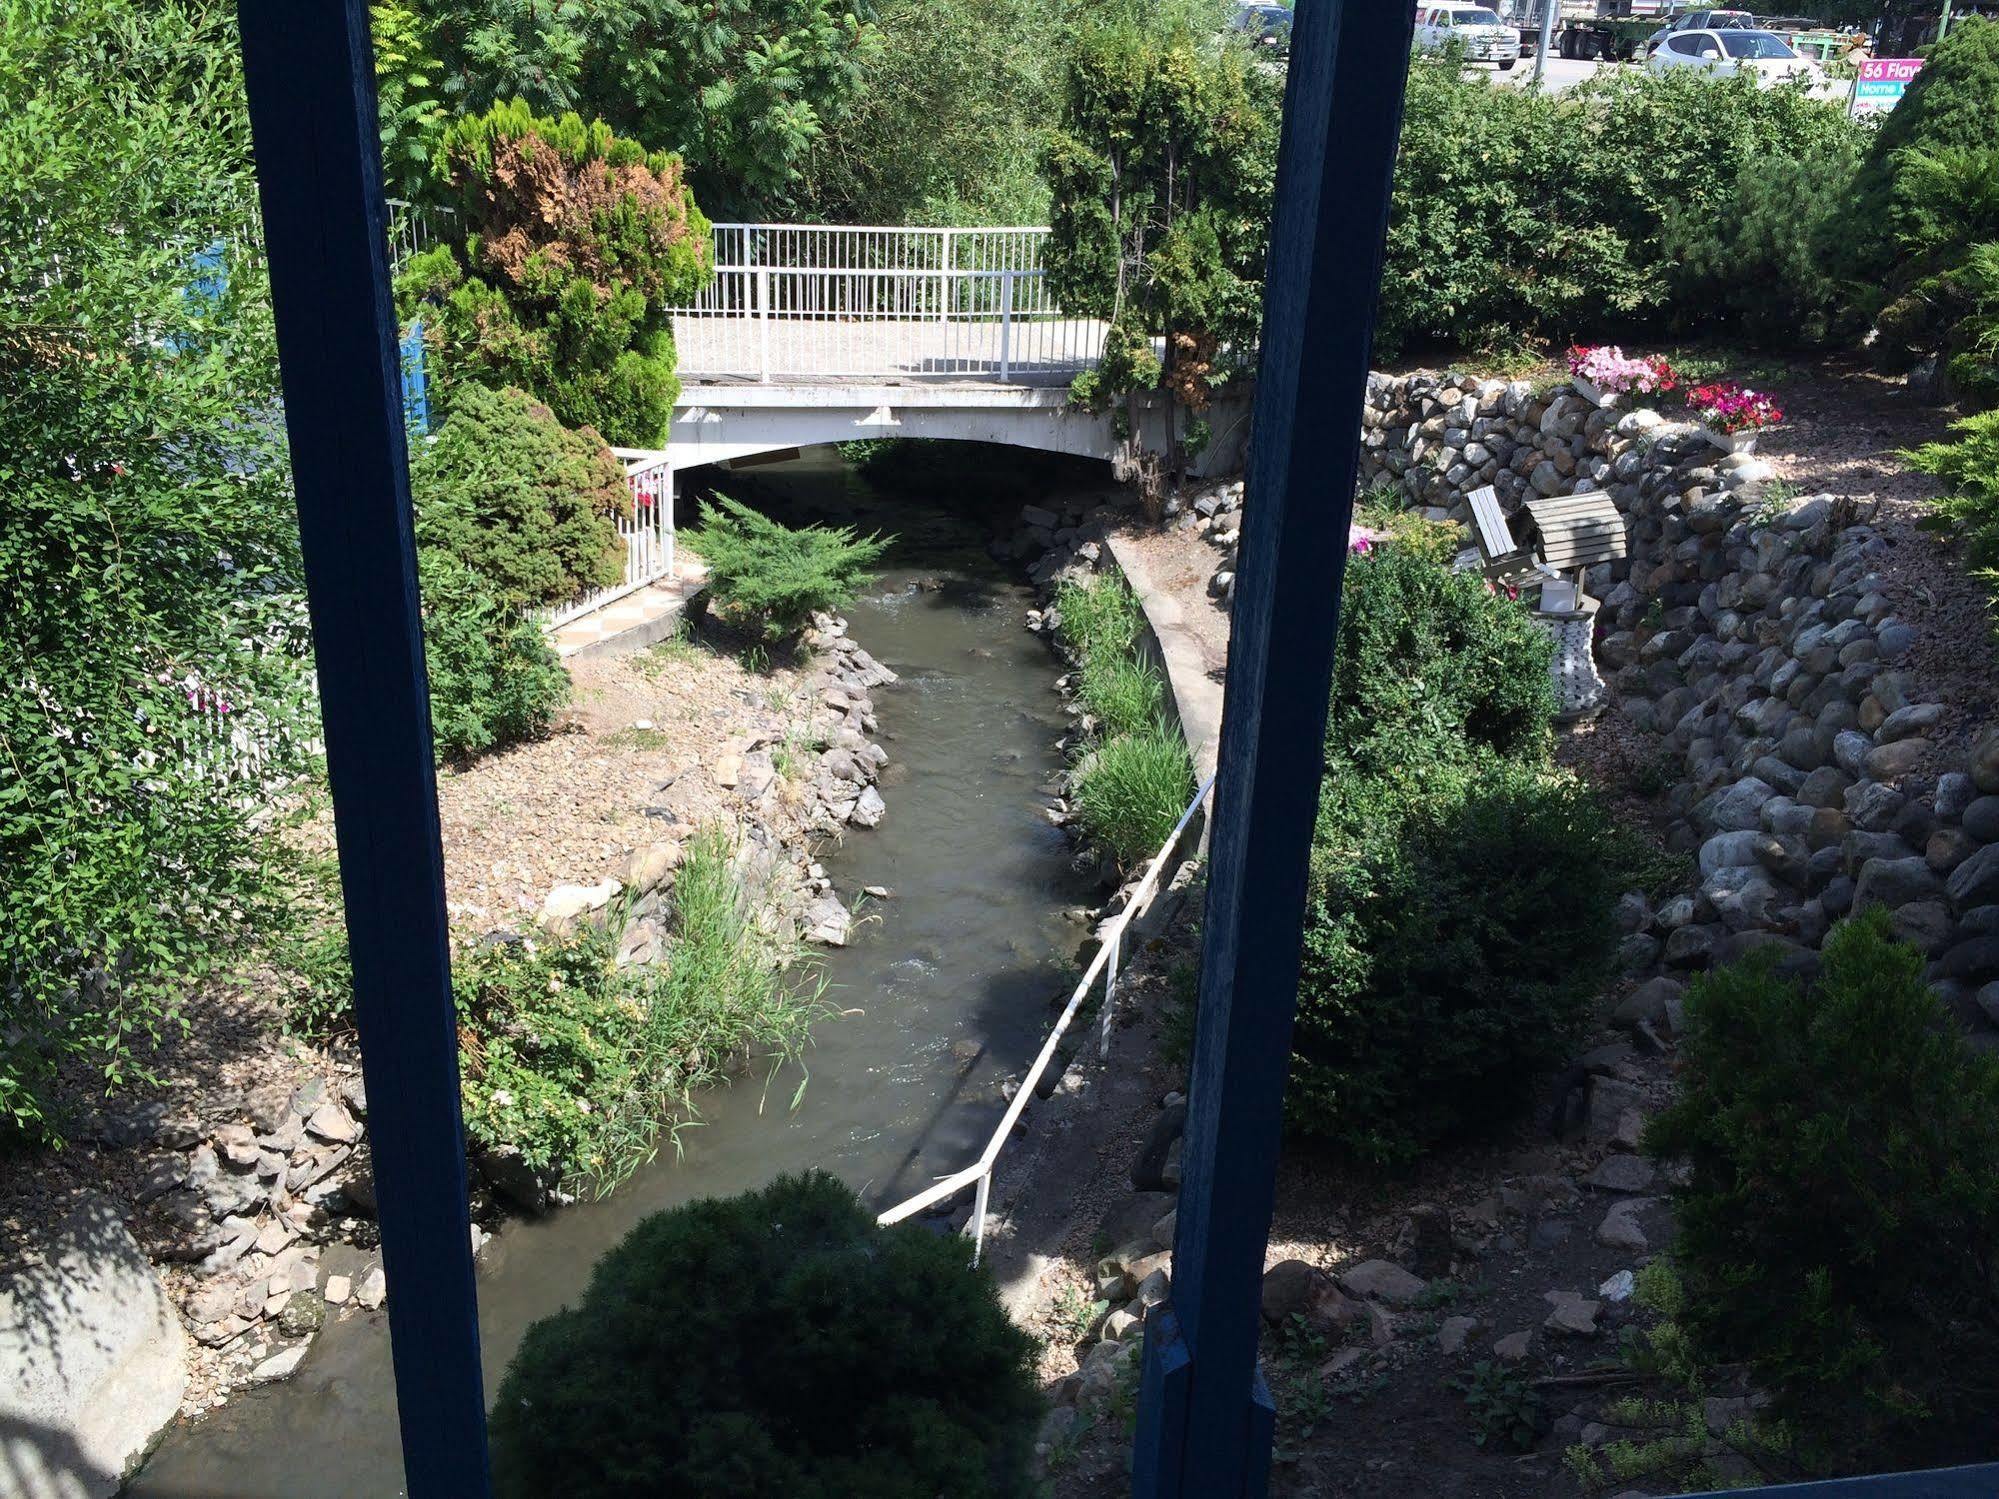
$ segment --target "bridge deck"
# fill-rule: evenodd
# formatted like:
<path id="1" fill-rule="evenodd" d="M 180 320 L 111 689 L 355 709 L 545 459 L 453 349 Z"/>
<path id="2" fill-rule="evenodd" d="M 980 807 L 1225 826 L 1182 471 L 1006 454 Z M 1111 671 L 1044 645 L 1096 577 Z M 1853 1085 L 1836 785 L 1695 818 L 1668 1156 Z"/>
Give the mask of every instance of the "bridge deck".
<path id="1" fill-rule="evenodd" d="M 1107 325 L 1099 321 L 1056 317 L 1012 318 L 895 318 L 771 317 L 677 313 L 672 320 L 681 379 L 693 383 L 776 379 L 791 383 L 840 382 L 869 379 L 1063 385 L 1096 363 Z"/>

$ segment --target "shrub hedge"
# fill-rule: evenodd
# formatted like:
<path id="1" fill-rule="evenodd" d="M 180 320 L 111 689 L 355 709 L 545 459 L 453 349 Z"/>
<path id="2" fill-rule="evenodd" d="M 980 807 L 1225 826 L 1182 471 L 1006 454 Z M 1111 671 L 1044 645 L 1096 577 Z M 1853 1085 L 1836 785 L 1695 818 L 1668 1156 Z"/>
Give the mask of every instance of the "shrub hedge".
<path id="1" fill-rule="evenodd" d="M 1678 1319 L 1709 1363 L 1748 1361 L 1825 1466 L 1869 1471 L 1991 1458 L 1990 1403 L 1999 1368 L 1999 1058 L 1971 1048 L 1925 981 L 1922 954 L 1892 939 L 1886 912 L 1874 910 L 1836 929 L 1824 946 L 1820 976 L 1810 986 L 1779 975 L 1768 961 L 1754 957 L 1698 980 L 1688 996 L 1679 1095 L 1648 1127 L 1646 1149 L 1685 1162 L 1691 1172 L 1674 1194 L 1678 1234 L 1671 1254 L 1688 1293 Z"/>
<path id="2" fill-rule="evenodd" d="M 563 603 L 583 592 L 621 580 L 626 549 L 614 521 L 630 504 L 621 466 L 594 430 L 564 428 L 547 408 L 519 389 L 470 386 L 460 393 L 432 442 L 420 448 L 412 469 L 419 544 L 449 551 L 476 572 L 498 599 L 517 608 Z"/>
<path id="3" fill-rule="evenodd" d="M 1293 1129 L 1371 1165 L 1400 1166 L 1439 1142 L 1499 1119 L 1522 1102 L 1538 1070 L 1559 1061 L 1595 999 L 1610 953 L 1619 859 L 1602 806 L 1575 780 L 1549 771 L 1550 643 L 1523 608 L 1429 555 L 1388 542 L 1348 562 L 1326 737 L 1326 768 L 1313 847 L 1287 1113 Z"/>
<path id="4" fill-rule="evenodd" d="M 570 681 L 538 623 L 509 606 L 470 566 L 441 548 L 424 548 L 418 553 L 434 745 L 440 759 L 469 757 L 544 734 L 569 698 Z"/>
<path id="5" fill-rule="evenodd" d="M 442 193 L 457 211 L 467 237 L 412 257 L 397 285 L 402 315 L 424 317 L 426 343 L 441 355 L 434 368 L 447 407 L 465 382 L 521 386 L 546 402 L 566 426 L 594 428 L 616 445 L 663 446 L 678 389 L 668 308 L 693 296 L 713 274 L 710 228 L 686 187 L 680 158 L 613 135 L 603 121 L 538 117 L 519 99 L 447 125 L 434 162 Z"/>
<path id="6" fill-rule="evenodd" d="M 769 1496 L 773 1499 L 1011 1499 L 1031 1491 L 1026 1465 L 1041 1404 L 1032 1369 L 1036 1343 L 1009 1321 L 988 1274 L 969 1265 L 963 1242 L 910 1224 L 881 1229 L 848 1189 L 824 1173 L 808 1173 L 733 1198 L 701 1200 L 648 1218 L 599 1262 L 580 1304 L 530 1328 L 501 1386 L 491 1420 L 497 1493 L 524 1496 Z"/>

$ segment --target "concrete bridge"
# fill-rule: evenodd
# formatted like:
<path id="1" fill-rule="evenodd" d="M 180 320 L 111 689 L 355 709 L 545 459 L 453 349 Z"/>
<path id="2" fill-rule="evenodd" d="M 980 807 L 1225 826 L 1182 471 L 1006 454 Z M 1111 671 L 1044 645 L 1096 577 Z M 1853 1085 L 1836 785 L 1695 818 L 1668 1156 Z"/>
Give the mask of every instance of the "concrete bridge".
<path id="1" fill-rule="evenodd" d="M 1071 406 L 1068 386 L 1100 359 L 1107 324 L 1064 314 L 1049 294 L 1043 260 L 1044 228 L 879 227 L 715 224 L 715 279 L 695 302 L 672 312 L 681 388 L 665 450 L 620 450 L 633 491 L 626 578 L 555 613 L 550 625 L 565 652 L 643 631 L 674 611 L 687 586 L 674 545 L 675 474 L 696 467 L 784 455 L 811 446 L 876 437 L 985 442 L 1115 461 L 1171 447 L 1169 398 L 1156 393 L 1143 401 L 1133 434 L 1121 435 L 1112 417 Z M 1223 394 L 1206 416 L 1213 436 L 1192 467 L 1200 475 L 1237 469 L 1248 437 L 1247 388 Z"/>

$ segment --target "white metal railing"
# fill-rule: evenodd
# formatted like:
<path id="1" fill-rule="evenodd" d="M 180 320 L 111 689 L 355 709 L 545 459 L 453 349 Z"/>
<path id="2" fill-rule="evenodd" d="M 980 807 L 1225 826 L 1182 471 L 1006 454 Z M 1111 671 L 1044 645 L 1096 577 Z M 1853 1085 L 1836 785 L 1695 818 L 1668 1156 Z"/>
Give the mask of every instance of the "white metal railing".
<path id="1" fill-rule="evenodd" d="M 1041 227 L 968 228 L 751 224 L 714 224 L 715 278 L 692 303 L 672 311 L 679 372 L 693 378 L 973 377 L 1011 382 L 1062 383 L 1099 362 L 1106 324 L 1065 315 L 1049 293 L 1042 258 L 1048 231 Z"/>
<path id="2" fill-rule="evenodd" d="M 625 546 L 624 576 L 618 583 L 590 591 L 554 609 L 544 620 L 544 628 L 554 628 L 674 573 L 675 559 L 672 465 L 665 451 L 613 448 L 614 454 L 623 462 L 629 494 L 628 509 L 616 519 L 617 528 Z"/>
<path id="3" fill-rule="evenodd" d="M 947 1201 L 971 1186 L 976 1188 L 973 1212 L 966 1226 L 974 1241 L 974 1264 L 980 1257 L 993 1172 L 1000 1154 L 1069 1029 L 1101 975 L 1103 986 L 1099 1047 L 1102 1055 L 1108 1056 L 1124 937 L 1131 923 L 1149 909 L 1158 892 L 1162 874 L 1169 867 L 1194 816 L 1210 795 L 1215 779 L 1213 773 L 1200 786 L 1122 909 L 1101 936 L 1099 949 L 1084 972 L 980 1156 L 974 1162 L 878 1215 L 880 1225 L 891 1225 Z"/>

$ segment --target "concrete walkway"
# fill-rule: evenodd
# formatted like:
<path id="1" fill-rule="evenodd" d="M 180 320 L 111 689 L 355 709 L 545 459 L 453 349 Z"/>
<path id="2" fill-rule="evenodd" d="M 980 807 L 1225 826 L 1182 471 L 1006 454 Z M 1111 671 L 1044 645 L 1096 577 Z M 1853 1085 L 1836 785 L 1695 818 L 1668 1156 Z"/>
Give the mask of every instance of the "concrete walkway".
<path id="1" fill-rule="evenodd" d="M 1186 623 L 1183 604 L 1156 584 L 1138 551 L 1125 539 L 1112 535 L 1106 540 L 1111 554 L 1139 601 L 1158 644 L 1182 729 L 1194 762 L 1197 782 L 1205 781 L 1216 769 L 1224 694 L 1223 684 L 1209 676 L 1200 639 Z"/>
<path id="2" fill-rule="evenodd" d="M 688 600 L 704 586 L 708 570 L 703 564 L 689 558 L 681 563 L 675 576 L 615 599 L 554 629 L 549 635 L 560 659 L 631 653 L 673 635 Z"/>

